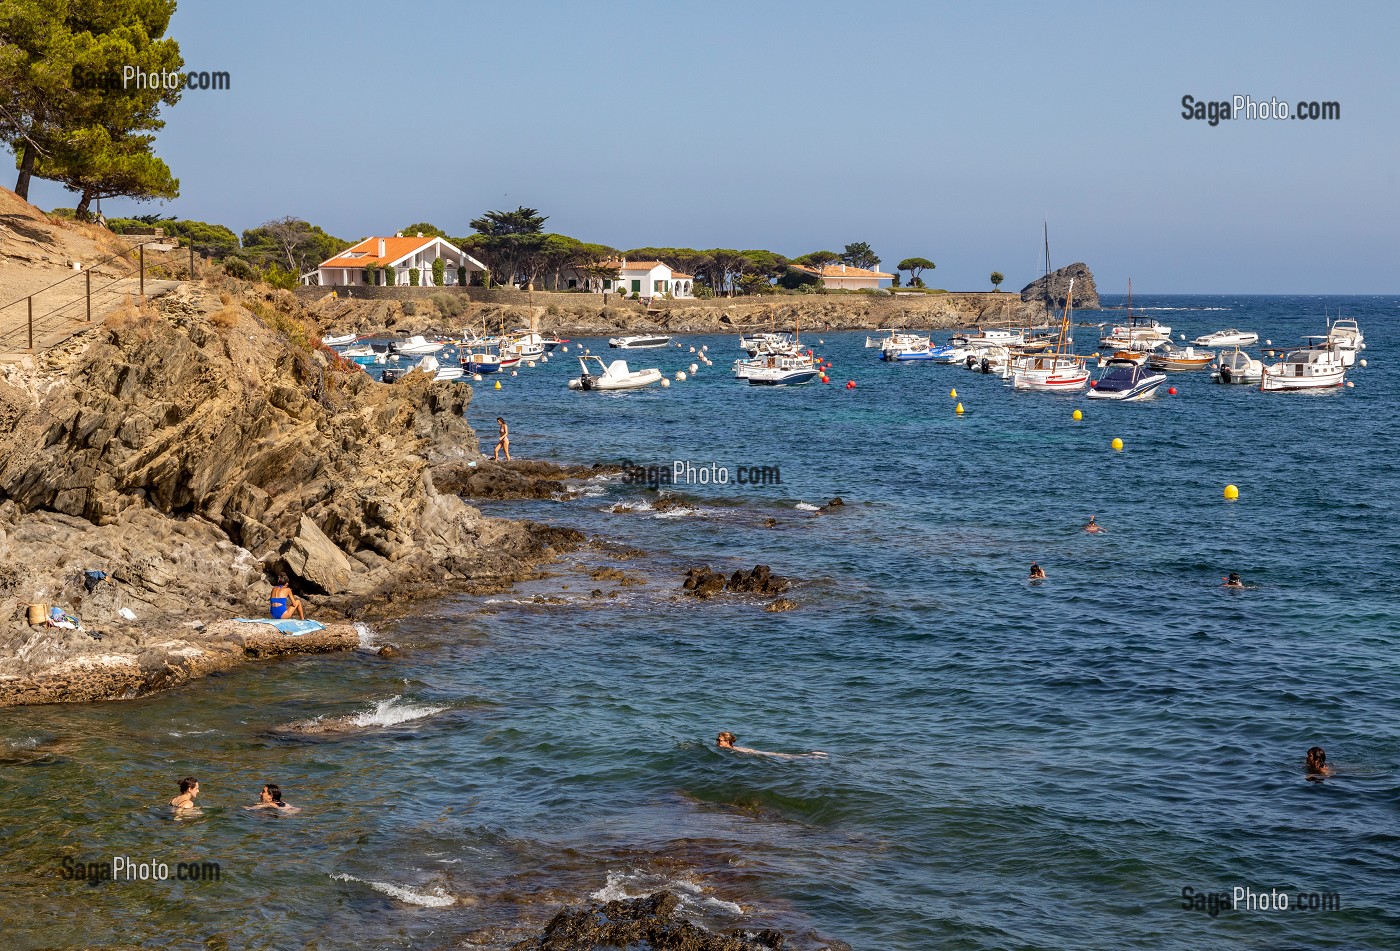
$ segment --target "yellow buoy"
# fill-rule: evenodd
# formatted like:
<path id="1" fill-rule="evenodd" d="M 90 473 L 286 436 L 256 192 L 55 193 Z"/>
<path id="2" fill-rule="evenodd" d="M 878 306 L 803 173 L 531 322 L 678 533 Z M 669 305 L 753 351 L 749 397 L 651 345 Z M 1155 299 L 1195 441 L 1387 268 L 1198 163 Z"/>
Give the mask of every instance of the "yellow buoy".
<path id="1" fill-rule="evenodd" d="M 1073 418 L 1075 421 L 1079 421 L 1083 419 L 1083 412 L 1079 409 L 1075 409 L 1073 412 Z"/>
<path id="2" fill-rule="evenodd" d="M 964 410 L 963 406 L 959 401 L 955 408 L 955 413 L 958 415 L 964 415 Z"/>
<path id="3" fill-rule="evenodd" d="M 1236 485 L 1232 484 L 1229 484 L 1224 487 L 1223 495 L 1226 500 L 1237 500 L 1239 497 L 1239 491 Z"/>
<path id="4" fill-rule="evenodd" d="M 950 398 L 957 399 L 957 393 L 955 388 L 950 390 Z"/>
<path id="5" fill-rule="evenodd" d="M 499 380 L 495 381 L 494 388 L 500 390 L 502 387 L 501 383 Z"/>
<path id="6" fill-rule="evenodd" d="M 1122 451 L 1124 447 L 1122 439 L 1115 437 L 1110 444 L 1115 451 Z"/>

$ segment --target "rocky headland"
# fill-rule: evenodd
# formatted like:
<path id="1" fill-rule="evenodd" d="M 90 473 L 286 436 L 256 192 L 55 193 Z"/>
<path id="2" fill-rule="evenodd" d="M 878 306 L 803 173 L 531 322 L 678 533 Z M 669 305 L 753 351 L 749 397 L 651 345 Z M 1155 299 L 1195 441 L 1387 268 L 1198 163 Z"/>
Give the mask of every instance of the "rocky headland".
<path id="1" fill-rule="evenodd" d="M 182 285 L 159 299 L 123 307 L 59 347 L 0 370 L 0 704 L 135 697 L 270 652 L 354 648 L 360 637 L 343 620 L 389 616 L 416 599 L 451 590 L 496 590 L 532 574 L 539 563 L 584 541 L 571 530 L 485 517 L 456 493 L 471 481 L 484 495 L 528 497 L 557 489 L 563 477 L 551 473 L 537 489 L 535 472 L 466 475 L 482 455 L 465 415 L 472 389 L 416 373 L 385 387 L 319 345 L 318 318 L 290 292 L 218 280 Z M 227 623 L 236 616 L 266 617 L 270 577 L 284 570 L 308 604 L 308 615 L 330 623 L 322 636 L 283 637 L 268 627 Z M 82 631 L 29 625 L 32 604 L 57 606 L 82 619 Z"/>

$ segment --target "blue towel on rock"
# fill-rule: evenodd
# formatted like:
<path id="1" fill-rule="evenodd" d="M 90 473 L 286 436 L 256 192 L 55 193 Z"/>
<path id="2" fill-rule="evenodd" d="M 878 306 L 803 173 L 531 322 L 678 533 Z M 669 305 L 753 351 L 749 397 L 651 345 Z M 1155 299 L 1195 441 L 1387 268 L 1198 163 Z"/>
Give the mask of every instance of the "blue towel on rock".
<path id="1" fill-rule="evenodd" d="M 296 636 L 325 629 L 324 625 L 314 620 L 287 619 L 277 620 L 264 618 L 236 618 L 235 620 L 242 623 L 266 624 L 274 627 L 283 634 Z"/>

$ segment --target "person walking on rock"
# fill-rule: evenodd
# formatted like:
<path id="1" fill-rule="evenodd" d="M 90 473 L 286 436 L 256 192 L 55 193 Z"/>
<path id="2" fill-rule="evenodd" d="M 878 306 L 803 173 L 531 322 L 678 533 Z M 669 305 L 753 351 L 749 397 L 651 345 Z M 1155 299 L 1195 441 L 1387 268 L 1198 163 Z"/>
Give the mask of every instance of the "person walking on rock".
<path id="1" fill-rule="evenodd" d="M 498 417 L 497 421 L 499 429 L 499 437 L 495 447 L 494 461 L 501 461 L 501 454 L 503 450 L 505 454 L 505 461 L 511 461 L 509 442 L 509 428 L 503 418 Z"/>

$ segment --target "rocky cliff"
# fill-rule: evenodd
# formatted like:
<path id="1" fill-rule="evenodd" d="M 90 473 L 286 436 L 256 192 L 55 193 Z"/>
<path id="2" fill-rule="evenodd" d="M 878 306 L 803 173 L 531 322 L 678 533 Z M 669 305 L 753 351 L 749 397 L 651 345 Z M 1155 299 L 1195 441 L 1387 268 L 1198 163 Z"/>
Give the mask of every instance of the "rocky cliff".
<path id="1" fill-rule="evenodd" d="M 1078 262 L 1059 269 L 1033 282 L 1022 289 L 1020 296 L 1023 301 L 1040 303 L 1051 308 L 1063 308 L 1071 280 L 1074 280 L 1073 306 L 1078 309 L 1097 310 L 1101 307 L 1093 276 L 1086 264 Z"/>
<path id="2" fill-rule="evenodd" d="M 321 617 L 372 615 L 389 602 L 455 586 L 501 586 L 518 578 L 555 546 L 577 541 L 569 532 L 486 518 L 459 498 L 436 489 L 432 467 L 449 461 L 462 465 L 479 456 L 475 435 L 463 417 L 472 390 L 415 374 L 395 386 L 382 386 L 318 346 L 320 328 L 293 295 L 256 285 L 185 285 L 156 301 L 115 312 L 98 328 L 0 375 L 0 705 L 17 679 L 127 641 L 149 652 L 152 641 L 133 632 L 162 631 L 156 658 L 202 649 L 189 624 L 244 614 L 265 616 L 269 573 L 286 569 Z M 31 628 L 24 620 L 27 603 L 61 605 L 108 638 L 102 644 L 85 633 Z M 83 571 L 104 571 L 110 579 L 94 585 Z"/>

